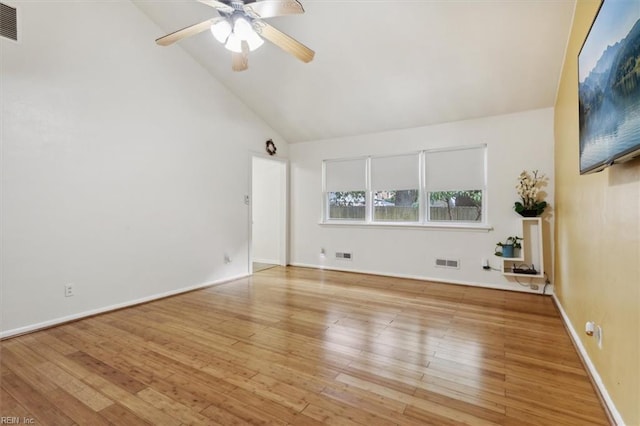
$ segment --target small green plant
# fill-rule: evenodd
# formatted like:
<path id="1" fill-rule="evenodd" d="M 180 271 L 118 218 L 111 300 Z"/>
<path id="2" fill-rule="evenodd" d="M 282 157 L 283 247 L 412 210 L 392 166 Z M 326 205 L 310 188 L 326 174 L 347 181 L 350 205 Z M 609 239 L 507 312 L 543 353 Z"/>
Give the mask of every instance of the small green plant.
<path id="1" fill-rule="evenodd" d="M 503 242 L 497 242 L 494 255 L 502 257 L 503 255 L 503 251 L 505 246 L 511 246 L 515 249 L 519 249 L 522 247 L 520 242 L 523 241 L 523 238 L 516 236 L 510 236 Z M 502 248 L 499 251 L 498 247 Z M 510 257 L 512 256 L 507 256 Z"/>

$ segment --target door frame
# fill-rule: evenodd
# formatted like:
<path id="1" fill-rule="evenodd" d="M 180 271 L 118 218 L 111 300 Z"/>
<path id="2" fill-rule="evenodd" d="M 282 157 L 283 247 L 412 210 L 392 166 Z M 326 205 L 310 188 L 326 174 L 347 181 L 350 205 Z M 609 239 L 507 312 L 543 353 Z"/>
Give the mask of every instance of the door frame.
<path id="1" fill-rule="evenodd" d="M 281 189 L 284 196 L 284 205 L 282 207 L 280 218 L 281 223 L 280 230 L 281 243 L 279 257 L 280 266 L 287 266 L 289 262 L 289 160 L 286 158 L 275 157 L 257 152 L 250 152 L 249 159 L 249 179 L 248 204 L 249 208 L 248 221 L 248 271 L 251 276 L 253 273 L 253 185 L 253 163 L 254 159 L 267 160 L 279 163 L 282 168 L 282 176 Z"/>

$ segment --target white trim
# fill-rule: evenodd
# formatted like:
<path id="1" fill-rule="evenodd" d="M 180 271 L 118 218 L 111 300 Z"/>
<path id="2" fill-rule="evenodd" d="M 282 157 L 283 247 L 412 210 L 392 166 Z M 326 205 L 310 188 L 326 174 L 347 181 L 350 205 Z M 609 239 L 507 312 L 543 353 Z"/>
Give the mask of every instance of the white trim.
<path id="1" fill-rule="evenodd" d="M 430 210 L 428 205 L 429 199 L 427 195 L 425 190 L 426 182 L 426 163 L 425 152 L 421 151 L 419 154 L 419 192 L 418 196 L 419 210 L 419 222 L 422 224 L 429 223 Z"/>
<path id="2" fill-rule="evenodd" d="M 282 178 L 282 189 L 284 197 L 283 201 L 281 222 L 281 242 L 279 254 L 280 260 L 273 262 L 259 262 L 264 263 L 274 263 L 283 266 L 287 266 L 290 254 L 289 250 L 289 227 L 290 205 L 290 163 L 288 157 L 276 157 L 260 153 L 253 151 L 249 151 L 249 183 L 248 194 L 249 198 L 248 211 L 248 264 L 247 266 L 249 275 L 253 274 L 253 262 L 259 260 L 253 260 L 253 183 L 253 166 L 254 158 L 277 162 L 283 167 L 284 176 Z"/>
<path id="3" fill-rule="evenodd" d="M 366 160 L 365 167 L 366 174 L 365 179 L 365 222 L 369 223 L 373 221 L 373 216 L 374 202 L 373 191 L 371 186 L 372 182 L 371 173 L 371 163 L 372 159 L 370 155 Z M 328 214 L 325 218 L 329 218 Z"/>
<path id="4" fill-rule="evenodd" d="M 625 424 L 623 418 L 616 408 L 614 403 L 606 389 L 604 384 L 589 356 L 570 320 L 563 307 L 556 295 L 552 294 L 553 299 L 560 312 L 563 321 L 569 332 L 570 336 L 582 359 L 588 371 L 602 398 L 606 405 L 609 412 L 618 426 L 624 426 Z"/>
<path id="5" fill-rule="evenodd" d="M 364 160 L 368 159 L 371 155 L 358 155 L 360 156 L 347 157 L 331 158 L 323 159 L 322 161 L 323 163 L 328 162 L 333 162 L 348 161 L 364 159 Z"/>
<path id="6" fill-rule="evenodd" d="M 377 271 L 365 270 L 342 268 L 330 266 L 319 265 L 299 263 L 290 263 L 290 266 L 302 267 L 316 269 L 363 274 L 374 275 L 394 278 L 411 279 L 416 280 L 468 286 L 502 290 L 519 292 L 523 293 L 538 294 L 542 295 L 541 290 L 537 291 L 526 290 L 526 287 L 516 288 L 508 288 L 503 286 L 492 284 L 474 282 L 461 280 L 455 280 L 407 274 L 399 274 Z M 548 293 L 544 295 L 548 297 Z"/>
<path id="7" fill-rule="evenodd" d="M 333 159 L 323 159 L 321 168 L 322 190 L 322 212 L 319 224 L 324 225 L 342 225 L 357 226 L 362 224 L 366 225 L 387 226 L 405 226 L 421 228 L 449 228 L 493 230 L 493 229 L 486 221 L 488 217 L 487 189 L 488 175 L 488 143 L 483 143 L 469 145 L 463 145 L 452 147 L 444 147 L 384 155 L 371 155 Z M 483 149 L 483 163 L 482 212 L 483 223 L 478 224 L 471 222 L 445 222 L 431 221 L 429 199 L 426 178 L 426 155 L 430 153 L 463 151 L 473 149 Z M 413 222 L 409 224 L 403 224 L 396 222 L 377 223 L 374 219 L 374 211 L 371 163 L 373 159 L 413 155 L 417 153 L 419 170 L 418 179 L 419 218 L 420 222 Z M 330 212 L 330 207 L 328 199 L 329 193 L 334 191 L 328 191 L 326 182 L 327 178 L 326 166 L 328 162 L 354 161 L 365 159 L 365 216 L 364 220 L 331 219 L 329 216 Z"/>
<path id="8" fill-rule="evenodd" d="M 245 278 L 250 276 L 248 273 L 235 276 L 207 283 L 186 287 L 179 289 L 153 295 L 134 300 L 103 307 L 46 321 L 9 330 L 0 332 L 0 339 L 2 339 L 35 331 L 92 316 L 156 300 L 188 292 Z"/>
<path id="9" fill-rule="evenodd" d="M 336 220 L 331 220 L 329 221 L 321 222 L 317 223 L 322 226 L 343 226 L 369 228 L 386 228 L 393 229 L 397 228 L 416 229 L 437 229 L 460 230 L 472 230 L 489 232 L 493 230 L 493 226 L 480 223 L 476 224 L 465 222 L 430 222 L 426 223 L 410 222 L 368 222 L 358 221 Z"/>
<path id="10" fill-rule="evenodd" d="M 268 259 L 258 258 L 254 258 L 252 261 L 252 262 L 257 263 L 263 263 L 268 264 L 279 265 L 283 266 L 280 264 L 280 260 L 276 259 Z"/>
<path id="11" fill-rule="evenodd" d="M 423 152 L 428 153 L 447 152 L 467 150 L 470 149 L 487 148 L 488 144 L 486 143 L 477 143 L 479 144 L 463 145 L 456 146 L 450 147 L 442 147 L 438 148 L 424 149 Z"/>
<path id="12" fill-rule="evenodd" d="M 485 143 L 483 155 L 484 167 L 484 177 L 482 193 L 482 210 L 481 214 L 484 222 L 488 221 L 489 217 L 489 213 L 488 208 L 489 204 L 488 193 L 488 166 L 489 168 L 488 159 L 489 155 L 488 154 L 489 148 L 488 144 Z"/>

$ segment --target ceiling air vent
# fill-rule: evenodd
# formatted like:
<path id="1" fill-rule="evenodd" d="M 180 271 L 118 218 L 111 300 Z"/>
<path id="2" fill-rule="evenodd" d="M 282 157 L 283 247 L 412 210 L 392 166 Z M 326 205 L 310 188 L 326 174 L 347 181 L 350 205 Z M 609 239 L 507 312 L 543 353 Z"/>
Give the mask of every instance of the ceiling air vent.
<path id="1" fill-rule="evenodd" d="M 2 3 L 0 3 L 0 36 L 16 41 L 18 40 L 17 33 L 17 9 Z"/>

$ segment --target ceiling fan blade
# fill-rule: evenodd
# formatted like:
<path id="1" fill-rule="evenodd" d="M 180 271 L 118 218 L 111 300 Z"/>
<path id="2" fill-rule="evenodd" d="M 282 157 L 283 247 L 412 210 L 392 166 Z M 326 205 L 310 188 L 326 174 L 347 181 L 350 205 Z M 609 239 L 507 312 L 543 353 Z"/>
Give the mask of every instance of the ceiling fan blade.
<path id="1" fill-rule="evenodd" d="M 232 52 L 232 67 L 233 71 L 242 71 L 248 69 L 248 61 L 249 45 L 244 39 L 241 44 L 242 49 L 241 53 Z"/>
<path id="2" fill-rule="evenodd" d="M 293 55 L 304 62 L 308 63 L 314 58 L 315 52 L 293 38 L 265 23 L 260 21 L 255 21 L 253 25 L 257 33 L 285 51 Z"/>
<path id="3" fill-rule="evenodd" d="M 200 23 L 192 25 L 156 39 L 156 43 L 159 45 L 164 46 L 170 45 L 184 38 L 192 36 L 209 29 L 214 22 L 221 18 L 214 19 L 209 19 Z"/>
<path id="4" fill-rule="evenodd" d="M 263 1 L 258 1 L 248 4 L 243 7 L 244 11 L 254 18 L 268 18 L 278 16 L 298 14 L 304 13 L 304 9 L 300 3 L 296 0 L 261 0 Z"/>
<path id="5" fill-rule="evenodd" d="M 218 10 L 219 11 L 227 13 L 232 13 L 234 12 L 234 8 L 226 4 L 219 1 L 213 0 L 197 0 L 201 3 L 205 4 Z"/>

